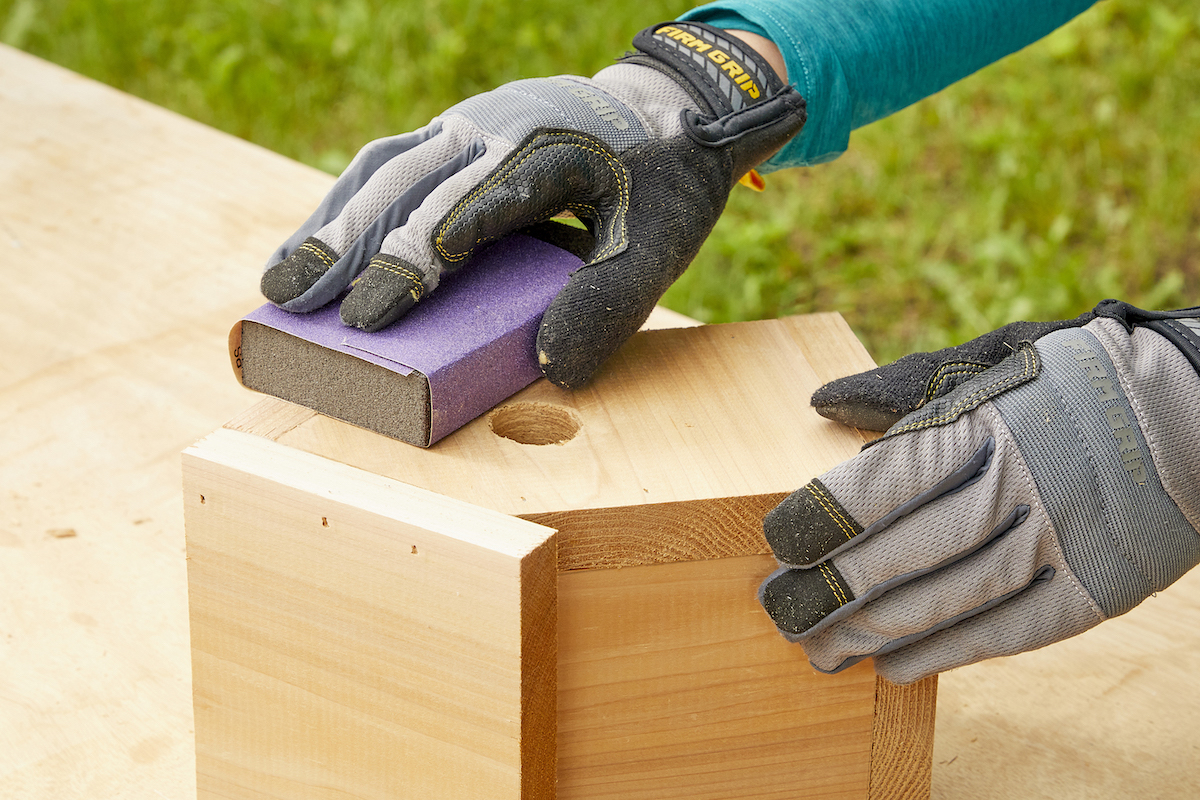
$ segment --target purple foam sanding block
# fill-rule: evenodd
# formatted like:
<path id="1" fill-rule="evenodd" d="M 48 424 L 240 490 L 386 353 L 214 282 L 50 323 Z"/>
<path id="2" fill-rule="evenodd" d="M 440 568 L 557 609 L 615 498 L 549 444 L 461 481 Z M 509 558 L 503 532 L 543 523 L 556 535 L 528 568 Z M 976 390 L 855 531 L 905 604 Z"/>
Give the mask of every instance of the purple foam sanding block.
<path id="1" fill-rule="evenodd" d="M 546 307 L 583 261 L 565 250 L 529 236 L 515 235 L 481 250 L 466 267 L 444 278 L 438 288 L 400 320 L 382 331 L 370 333 L 342 324 L 337 301 L 309 314 L 292 314 L 267 303 L 236 323 L 230 334 L 230 352 L 236 376 L 246 387 L 291 401 L 344 421 L 420 446 L 429 446 L 541 377 L 535 353 L 536 333 Z"/>

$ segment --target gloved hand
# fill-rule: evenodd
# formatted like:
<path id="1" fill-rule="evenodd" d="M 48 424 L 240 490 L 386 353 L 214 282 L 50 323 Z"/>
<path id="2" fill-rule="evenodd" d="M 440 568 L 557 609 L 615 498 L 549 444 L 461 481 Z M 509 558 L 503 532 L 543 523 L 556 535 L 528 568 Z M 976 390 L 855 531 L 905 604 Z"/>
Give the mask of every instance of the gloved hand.
<path id="1" fill-rule="evenodd" d="M 977 339 L 961 349 L 910 357 L 860 376 L 844 379 L 816 393 L 853 409 L 889 407 L 916 408 L 860 454 L 810 482 L 769 513 L 763 526 L 781 567 L 760 588 L 760 600 L 785 637 L 801 643 L 814 668 L 832 673 L 871 656 L 880 675 L 902 684 L 956 666 L 1033 649 L 1070 637 L 1132 608 L 1200 562 L 1200 307 L 1178 312 L 1146 312 L 1109 300 L 1076 321 L 1055 324 L 1034 342 L 1016 340 L 1008 358 L 949 389 L 937 378 L 988 349 Z"/>
<path id="2" fill-rule="evenodd" d="M 437 286 L 441 274 L 463 266 L 477 247 L 568 210 L 586 223 L 595 247 L 544 315 L 537 341 L 538 359 L 547 378 L 563 387 L 579 386 L 648 316 L 658 299 L 691 261 L 718 218 L 734 184 L 799 131 L 805 119 L 804 99 L 784 84 L 760 55 L 723 31 L 703 24 L 678 22 L 655 26 L 638 33 L 633 43 L 638 52 L 588 78 L 568 76 L 517 81 L 459 103 L 416 132 L 376 141 L 361 151 L 311 218 L 271 258 L 261 280 L 264 296 L 286 310 L 304 313 L 325 305 L 353 284 L 341 307 L 342 322 L 374 332 L 392 323 Z"/>

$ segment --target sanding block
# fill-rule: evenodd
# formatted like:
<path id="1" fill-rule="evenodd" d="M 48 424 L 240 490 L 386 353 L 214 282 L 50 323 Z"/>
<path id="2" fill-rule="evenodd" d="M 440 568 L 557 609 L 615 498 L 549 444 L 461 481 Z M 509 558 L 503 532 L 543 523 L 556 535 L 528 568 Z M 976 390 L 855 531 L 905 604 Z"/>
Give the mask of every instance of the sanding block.
<path id="1" fill-rule="evenodd" d="M 230 333 L 230 354 L 236 375 L 243 385 L 414 445 L 429 446 L 541 377 L 535 354 L 536 335 L 543 312 L 582 261 L 572 253 L 536 238 L 517 234 L 480 251 L 465 268 L 443 278 L 440 286 L 397 323 L 373 334 L 342 324 L 337 301 L 309 314 L 291 314 L 267 303 L 236 323 Z"/>

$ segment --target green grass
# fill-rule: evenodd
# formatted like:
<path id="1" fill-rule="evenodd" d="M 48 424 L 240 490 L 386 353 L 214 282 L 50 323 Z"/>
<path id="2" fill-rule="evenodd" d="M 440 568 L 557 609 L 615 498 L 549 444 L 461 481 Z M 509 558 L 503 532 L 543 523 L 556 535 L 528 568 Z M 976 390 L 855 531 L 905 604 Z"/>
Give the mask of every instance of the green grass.
<path id="1" fill-rule="evenodd" d="M 1016 318 L 1071 317 L 1108 295 L 1155 308 L 1200 304 L 1200 8 L 1187 0 L 1108 0 L 1050 37 L 911 108 L 853 134 L 850 153 L 830 165 L 769 175 L 766 195 L 736 189 L 727 212 L 694 265 L 667 295 L 669 306 L 708 321 L 750 319 L 821 310 L 840 310 L 880 361 L 963 340 Z M 448 0 L 421 3 L 375 0 L 184 3 L 173 0 L 0 0 L 0 39 L 302 161 L 337 173 L 369 139 L 417 127 L 457 100 L 515 78 L 560 72 L 591 74 L 625 50 L 633 32 L 649 23 L 674 17 L 690 4 L 655 0 L 574 4 Z"/>

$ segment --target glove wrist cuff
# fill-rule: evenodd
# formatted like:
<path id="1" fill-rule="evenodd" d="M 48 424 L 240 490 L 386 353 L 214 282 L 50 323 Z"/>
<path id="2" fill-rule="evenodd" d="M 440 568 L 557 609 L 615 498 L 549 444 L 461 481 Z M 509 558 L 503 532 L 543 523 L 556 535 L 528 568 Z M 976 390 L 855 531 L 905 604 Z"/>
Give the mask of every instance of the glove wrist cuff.
<path id="1" fill-rule="evenodd" d="M 1095 306 L 1094 313 L 1099 317 L 1114 319 L 1125 327 L 1126 331 L 1132 334 L 1135 327 L 1145 327 L 1161 335 L 1177 348 L 1196 371 L 1200 375 L 1200 306 L 1172 311 L 1151 311 L 1140 309 L 1122 301 L 1107 299 Z"/>
<path id="2" fill-rule="evenodd" d="M 1155 320 L 1144 323 L 1144 326 L 1158 333 L 1174 345 L 1184 356 L 1200 375 L 1200 316 L 1189 318 Z"/>
<path id="3" fill-rule="evenodd" d="M 744 42 L 713 26 L 695 22 L 668 22 L 648 27 L 634 36 L 633 45 L 640 52 L 626 56 L 627 60 L 653 67 L 669 73 L 707 107 L 713 118 L 720 118 L 774 96 L 787 88 L 772 66 L 758 53 Z"/>

